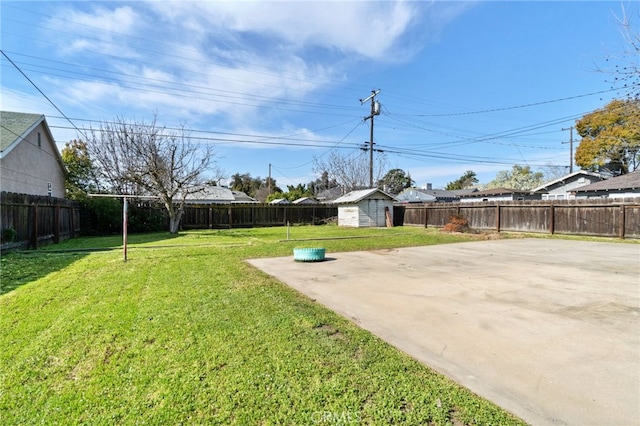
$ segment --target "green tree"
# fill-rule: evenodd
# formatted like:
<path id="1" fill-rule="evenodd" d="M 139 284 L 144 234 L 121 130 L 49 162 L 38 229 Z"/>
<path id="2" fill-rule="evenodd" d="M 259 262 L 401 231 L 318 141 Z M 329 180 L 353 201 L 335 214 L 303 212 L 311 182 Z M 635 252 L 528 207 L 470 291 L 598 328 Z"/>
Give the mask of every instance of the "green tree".
<path id="1" fill-rule="evenodd" d="M 403 191 L 404 189 L 409 188 L 415 183 L 411 178 L 409 173 L 405 173 L 402 169 L 396 168 L 397 169 L 392 169 L 385 174 L 377 183 L 378 188 L 395 195 Z"/>
<path id="2" fill-rule="evenodd" d="M 267 177 L 263 179 L 260 177 L 253 177 L 248 173 L 236 173 L 231 176 L 230 189 L 243 192 L 250 196 L 262 202 L 266 202 L 270 195 L 283 192 L 281 188 L 277 186 L 276 179 Z"/>
<path id="3" fill-rule="evenodd" d="M 318 178 L 311 182 L 307 185 L 311 192 L 313 197 L 315 196 L 323 191 L 333 188 L 337 187 L 339 185 L 335 179 L 330 179 L 329 174 L 325 169 Z"/>
<path id="4" fill-rule="evenodd" d="M 478 180 L 475 172 L 471 170 L 467 170 L 461 177 L 456 180 L 449 182 L 445 188 L 447 190 L 458 190 L 470 188 L 475 184 L 478 183 Z"/>
<path id="5" fill-rule="evenodd" d="M 575 163 L 584 169 L 592 171 L 605 171 L 615 174 L 625 174 L 637 169 L 640 162 L 640 100 L 636 99 L 614 100 L 603 108 L 586 115 L 576 123 L 576 130 L 582 138 L 576 152 Z"/>
<path id="6" fill-rule="evenodd" d="M 85 142 L 78 140 L 72 140 L 66 143 L 61 153 L 62 160 L 67 170 L 67 176 L 65 181 L 66 193 L 68 199 L 79 200 L 85 199 L 87 192 L 97 191 L 97 173 Z"/>
<path id="7" fill-rule="evenodd" d="M 530 190 L 540 185 L 544 182 L 544 174 L 541 172 L 532 172 L 529 166 L 514 165 L 511 170 L 506 170 L 498 172 L 495 179 L 487 184 L 487 189 L 498 188 L 505 188 L 523 190 Z"/>

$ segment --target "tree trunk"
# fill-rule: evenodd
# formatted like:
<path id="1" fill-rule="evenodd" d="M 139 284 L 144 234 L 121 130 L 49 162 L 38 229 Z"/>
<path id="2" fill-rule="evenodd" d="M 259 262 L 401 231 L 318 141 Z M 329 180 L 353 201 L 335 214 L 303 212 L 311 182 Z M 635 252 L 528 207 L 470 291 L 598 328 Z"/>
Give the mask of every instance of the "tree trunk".
<path id="1" fill-rule="evenodd" d="M 172 201 L 165 204 L 169 215 L 169 230 L 171 234 L 177 234 L 179 230 L 180 223 L 183 212 L 183 208 L 175 206 Z"/>

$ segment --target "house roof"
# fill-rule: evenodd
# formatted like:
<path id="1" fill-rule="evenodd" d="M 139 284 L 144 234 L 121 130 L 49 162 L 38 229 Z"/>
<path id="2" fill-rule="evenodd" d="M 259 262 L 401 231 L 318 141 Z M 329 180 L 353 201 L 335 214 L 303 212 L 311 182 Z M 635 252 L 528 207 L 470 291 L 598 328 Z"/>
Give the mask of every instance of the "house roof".
<path id="1" fill-rule="evenodd" d="M 525 190 L 514 189 L 506 188 L 493 188 L 485 190 L 474 192 L 470 194 L 462 195 L 460 196 L 466 198 L 470 198 L 490 196 L 496 196 L 513 194 L 514 195 L 521 195 L 525 194 L 527 195 L 531 193 L 531 191 Z"/>
<path id="2" fill-rule="evenodd" d="M 597 173 L 585 171 L 583 170 L 579 170 L 556 179 L 545 183 L 531 190 L 531 192 L 536 192 L 546 190 L 551 187 L 557 184 L 562 184 L 570 180 L 575 177 L 582 176 L 588 176 L 595 177 L 601 179 L 605 179 L 602 175 Z"/>
<path id="3" fill-rule="evenodd" d="M 244 193 L 239 191 L 233 191 L 229 188 L 217 186 L 204 186 L 197 192 L 190 193 L 186 198 L 186 201 L 191 203 L 206 202 L 223 203 L 246 202 L 253 202 L 257 201 Z"/>
<path id="4" fill-rule="evenodd" d="M 613 190 L 626 190 L 631 189 L 640 190 L 640 170 L 636 170 L 636 171 L 623 175 L 611 178 L 588 185 L 580 187 L 575 189 L 574 192 L 610 191 Z"/>
<path id="5" fill-rule="evenodd" d="M 280 199 L 275 199 L 270 202 L 270 204 L 290 204 L 289 200 L 288 200 L 285 198 L 278 198 Z"/>
<path id="6" fill-rule="evenodd" d="M 433 202 L 437 200 L 435 196 L 413 188 L 408 188 L 403 191 L 396 197 L 399 202 Z"/>
<path id="7" fill-rule="evenodd" d="M 411 190 L 420 192 L 420 193 L 435 197 L 438 200 L 459 200 L 459 195 L 454 192 L 450 190 L 436 189 L 409 188 L 404 191 Z"/>
<path id="8" fill-rule="evenodd" d="M 452 191 L 449 191 L 458 196 L 466 195 L 477 192 L 479 190 L 476 188 L 466 188 L 468 189 L 450 190 Z"/>
<path id="9" fill-rule="evenodd" d="M 362 200 L 376 193 L 378 193 L 391 200 L 396 201 L 395 197 L 377 188 L 372 188 L 370 189 L 366 189 L 353 191 L 333 201 L 333 203 L 338 204 L 342 204 L 357 203 Z"/>
<path id="10" fill-rule="evenodd" d="M 4 158 L 10 151 L 22 141 L 42 123 L 52 150 L 63 173 L 66 177 L 67 170 L 49 127 L 47 123 L 44 115 L 40 114 L 25 113 L 5 111 L 0 111 L 0 158 Z"/>
<path id="11" fill-rule="evenodd" d="M 312 198 L 308 197 L 302 197 L 293 201 L 292 204 L 314 204 L 318 202 Z"/>
<path id="12" fill-rule="evenodd" d="M 0 152 L 4 154 L 9 151 L 29 134 L 36 127 L 45 119 L 44 115 L 40 114 L 21 113 L 17 112 L 0 111 Z"/>

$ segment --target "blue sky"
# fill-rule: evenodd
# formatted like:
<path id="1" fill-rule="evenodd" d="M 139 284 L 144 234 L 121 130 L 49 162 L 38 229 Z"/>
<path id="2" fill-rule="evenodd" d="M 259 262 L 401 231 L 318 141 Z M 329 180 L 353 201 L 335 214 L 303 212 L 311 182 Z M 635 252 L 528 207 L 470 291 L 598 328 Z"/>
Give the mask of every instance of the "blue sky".
<path id="1" fill-rule="evenodd" d="M 530 165 L 533 170 L 569 165 L 569 127 L 582 116 L 623 95 L 607 82 L 612 76 L 597 70 L 610 67 L 626 47 L 619 21 L 623 7 L 638 20 L 637 2 L 597 2 L 445 1 L 425 2 L 337 1 L 207 2 L 169 1 L 95 2 L 15 2 L 1 1 L 1 50 L 20 70 L 3 55 L 1 59 L 1 109 L 45 114 L 59 147 L 78 136 L 73 126 L 82 128 L 119 118 L 148 122 L 156 115 L 158 123 L 167 127 L 186 127 L 196 142 L 213 145 L 219 165 L 229 175 L 239 172 L 266 178 L 271 163 L 273 177 L 281 187 L 315 180 L 314 159 L 324 159 L 332 149 L 352 158 L 367 154 L 359 148 L 369 137 L 368 106 L 358 102 L 379 88 L 380 115 L 375 117 L 374 136 L 376 147 L 385 153 L 389 167 L 407 171 L 419 186 L 428 182 L 439 188 L 471 169 L 484 184 L 515 164 Z M 57 107 L 74 123 L 65 120 Z"/>

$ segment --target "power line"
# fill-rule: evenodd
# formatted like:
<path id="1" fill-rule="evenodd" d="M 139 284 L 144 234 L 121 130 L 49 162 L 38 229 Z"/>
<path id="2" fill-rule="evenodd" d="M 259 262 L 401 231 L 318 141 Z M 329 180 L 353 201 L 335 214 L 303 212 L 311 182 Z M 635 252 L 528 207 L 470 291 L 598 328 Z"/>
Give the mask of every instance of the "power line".
<path id="1" fill-rule="evenodd" d="M 17 65 L 8 57 L 4 51 L 0 49 L 0 53 L 26 78 L 34 87 L 59 113 L 81 134 L 86 137 L 82 131 L 76 127 L 74 123 L 70 120 L 68 118 L 56 104 L 48 97 L 44 93 Z"/>
<path id="2" fill-rule="evenodd" d="M 437 114 L 394 114 L 397 115 L 411 117 L 447 117 L 454 116 L 471 115 L 502 111 L 525 108 L 570 100 L 606 93 L 619 90 L 619 88 L 609 89 L 589 93 L 550 100 L 531 103 L 513 106 L 482 110 L 465 112 Z M 630 86 L 631 87 L 640 87 L 640 83 Z"/>

